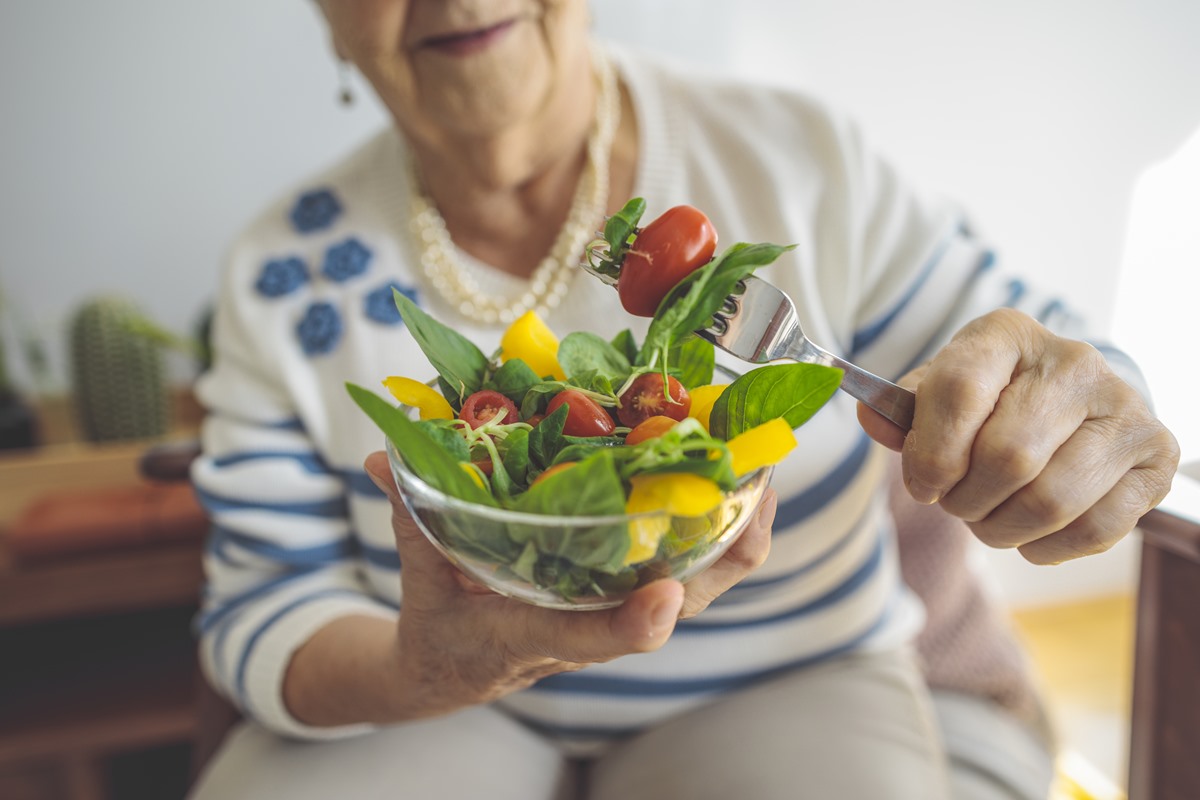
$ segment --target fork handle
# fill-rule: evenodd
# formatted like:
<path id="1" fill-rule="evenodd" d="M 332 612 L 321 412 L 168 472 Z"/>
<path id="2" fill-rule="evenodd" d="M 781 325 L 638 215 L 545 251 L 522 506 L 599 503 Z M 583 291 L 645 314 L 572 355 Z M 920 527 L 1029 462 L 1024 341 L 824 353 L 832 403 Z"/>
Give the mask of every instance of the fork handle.
<path id="1" fill-rule="evenodd" d="M 915 400 L 915 393 L 865 370 L 814 345 L 812 347 L 828 360 L 829 365 L 840 368 L 845 372 L 840 388 L 886 418 L 906 433 L 912 428 Z"/>

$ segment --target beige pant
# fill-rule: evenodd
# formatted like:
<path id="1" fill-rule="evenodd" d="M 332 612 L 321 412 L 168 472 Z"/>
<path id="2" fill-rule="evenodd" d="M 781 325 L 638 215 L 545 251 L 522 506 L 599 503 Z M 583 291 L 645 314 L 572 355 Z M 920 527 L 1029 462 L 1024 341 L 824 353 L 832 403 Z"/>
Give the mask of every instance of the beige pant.
<path id="1" fill-rule="evenodd" d="M 621 744 L 596 759 L 582 763 L 564 759 L 555 746 L 494 710 L 481 707 L 436 720 L 392 727 L 357 739 L 311 744 L 284 741 L 251 724 L 242 724 L 227 740 L 192 795 L 192 800 L 375 798 L 397 800 L 706 800 L 808 798 L 847 800 L 1043 800 L 1052 776 L 1052 758 L 1035 736 L 990 704 L 959 696 L 940 696 L 933 704 L 912 658 L 904 652 L 841 657 L 761 684 L 674 719 Z"/>

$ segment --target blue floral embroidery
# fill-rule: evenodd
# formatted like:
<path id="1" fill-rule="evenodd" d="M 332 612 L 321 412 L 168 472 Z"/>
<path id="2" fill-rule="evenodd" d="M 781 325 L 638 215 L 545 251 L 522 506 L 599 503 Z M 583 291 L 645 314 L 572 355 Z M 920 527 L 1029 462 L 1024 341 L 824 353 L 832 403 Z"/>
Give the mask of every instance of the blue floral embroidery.
<path id="1" fill-rule="evenodd" d="M 393 281 L 377 288 L 368 293 L 365 298 L 364 309 L 368 318 L 380 323 L 390 325 L 400 324 L 402 319 L 393 297 L 393 290 L 400 292 L 414 302 L 419 304 L 418 293 L 415 288 L 407 287 Z"/>
<path id="2" fill-rule="evenodd" d="M 342 335 L 342 321 L 335 307 L 329 302 L 318 302 L 311 304 L 298 324 L 296 330 L 302 348 L 307 355 L 312 356 L 330 353 L 337 345 Z"/>
<path id="3" fill-rule="evenodd" d="M 339 244 L 329 247 L 325 255 L 322 271 L 328 278 L 336 282 L 343 282 L 364 273 L 367 269 L 373 253 L 356 238 L 351 237 Z"/>
<path id="4" fill-rule="evenodd" d="M 342 207 L 333 193 L 327 189 L 318 189 L 301 194 L 290 213 L 290 218 L 296 230 L 302 233 L 309 233 L 325 229 L 332 225 L 342 211 Z"/>
<path id="5" fill-rule="evenodd" d="M 256 282 L 255 287 L 259 293 L 266 297 L 273 298 L 287 295 L 309 280 L 308 268 L 304 261 L 298 257 L 290 257 L 269 261 L 264 265 Z"/>

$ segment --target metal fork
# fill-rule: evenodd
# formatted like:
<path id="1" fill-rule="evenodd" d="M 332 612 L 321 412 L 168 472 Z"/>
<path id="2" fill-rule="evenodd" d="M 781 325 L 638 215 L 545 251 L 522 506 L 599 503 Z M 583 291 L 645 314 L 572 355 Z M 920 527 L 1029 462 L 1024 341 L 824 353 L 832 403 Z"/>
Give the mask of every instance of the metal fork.
<path id="1" fill-rule="evenodd" d="M 813 344 L 803 332 L 792 300 L 776 286 L 751 275 L 738 285 L 745 288 L 729 296 L 720 311 L 714 315 L 712 325 L 696 332 L 716 346 L 744 361 L 759 364 L 781 359 L 838 367 L 845 372 L 840 388 L 906 431 L 911 430 L 915 397 L 913 392 L 865 370 Z"/>

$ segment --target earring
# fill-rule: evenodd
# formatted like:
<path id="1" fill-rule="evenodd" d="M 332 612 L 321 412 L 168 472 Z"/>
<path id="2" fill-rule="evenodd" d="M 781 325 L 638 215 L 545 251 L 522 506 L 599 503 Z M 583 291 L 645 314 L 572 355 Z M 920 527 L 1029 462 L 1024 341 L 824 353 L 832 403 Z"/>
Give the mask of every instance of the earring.
<path id="1" fill-rule="evenodd" d="M 341 105 L 348 107 L 354 104 L 354 96 L 351 84 L 351 71 L 348 62 L 339 60 L 338 64 L 339 76 L 339 91 L 338 95 Z"/>

